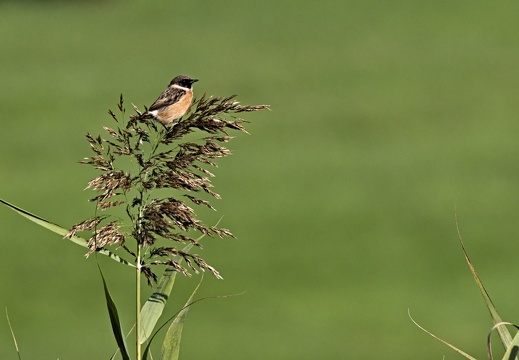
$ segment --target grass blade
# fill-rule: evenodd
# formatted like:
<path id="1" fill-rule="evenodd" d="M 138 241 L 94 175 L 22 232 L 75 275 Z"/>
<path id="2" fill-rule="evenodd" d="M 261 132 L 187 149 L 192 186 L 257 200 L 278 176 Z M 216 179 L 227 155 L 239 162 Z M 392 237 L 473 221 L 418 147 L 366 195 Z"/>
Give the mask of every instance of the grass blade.
<path id="1" fill-rule="evenodd" d="M 174 284 L 177 272 L 172 268 L 167 268 L 154 289 L 152 294 L 142 308 L 141 313 L 141 329 L 140 344 L 144 343 L 152 333 L 155 326 L 163 311 Z"/>
<path id="2" fill-rule="evenodd" d="M 509 348 L 512 341 L 512 337 L 506 326 L 502 324 L 503 322 L 496 309 L 488 293 L 485 288 L 472 263 L 467 253 L 459 228 L 458 222 L 456 216 L 456 227 L 459 239 L 462 249 L 464 255 L 466 260 L 474 279 L 478 286 L 483 297 L 487 307 L 490 313 L 493 323 L 497 326 L 497 330 L 502 343 L 505 349 Z"/>
<path id="3" fill-rule="evenodd" d="M 162 314 L 171 292 L 174 284 L 177 272 L 171 268 L 167 268 L 162 276 L 154 288 L 152 294 L 148 299 L 141 310 L 141 329 L 140 344 L 144 343 L 152 333 L 159 319 Z M 189 252 L 193 246 L 193 244 L 188 244 L 181 250 L 186 253 Z M 179 262 L 183 261 L 181 256 L 176 256 L 174 260 Z M 195 240 L 200 241 L 205 235 L 203 234 Z M 215 224 L 216 227 L 220 223 L 221 219 Z"/>
<path id="4" fill-rule="evenodd" d="M 432 333 L 424 328 L 420 325 L 412 318 L 410 313 L 408 309 L 408 315 L 412 322 L 419 328 L 423 331 L 431 336 L 449 347 L 467 359 L 472 360 L 477 360 L 477 359 L 468 354 L 464 352 L 460 349 L 451 344 L 437 336 Z"/>
<path id="5" fill-rule="evenodd" d="M 512 344 L 507 350 L 503 358 L 503 360 L 515 360 L 518 358 L 519 354 L 519 342 L 517 341 L 517 337 L 519 336 L 516 335 Z"/>
<path id="6" fill-rule="evenodd" d="M 513 340 L 511 345 L 507 348 L 502 360 L 516 360 L 518 352 L 519 346 L 519 333 L 517 333 Z M 489 360 L 493 359 L 491 343 L 491 337 L 494 330 L 499 329 L 499 327 L 508 325 L 513 326 L 517 329 L 519 329 L 517 325 L 511 323 L 505 322 L 495 324 L 489 332 L 487 336 L 487 352 Z"/>
<path id="7" fill-rule="evenodd" d="M 201 298 L 198 299 L 191 302 L 186 303 L 186 305 L 171 317 L 167 320 L 156 330 L 150 338 L 150 339 L 146 347 L 141 360 L 147 360 L 147 358 L 150 348 L 152 342 L 155 337 L 169 322 L 173 320 L 184 310 L 198 302 L 208 299 L 214 299 L 223 298 L 240 295 L 244 293 L 240 293 L 238 294 L 218 296 L 212 296 Z M 200 282 L 195 291 L 197 290 L 201 282 Z"/>
<path id="8" fill-rule="evenodd" d="M 108 310 L 113 332 L 120 351 L 122 356 L 123 360 L 130 360 L 125 339 L 120 322 L 117 309 L 115 304 L 112 299 L 110 294 L 104 277 L 100 267 L 99 269 L 103 283 L 106 301 Z"/>
<path id="9" fill-rule="evenodd" d="M 185 320 L 191 303 L 193 302 L 193 298 L 201 284 L 203 279 L 203 276 L 199 283 L 192 293 L 190 297 L 183 308 L 178 314 L 170 326 L 165 336 L 162 346 L 162 360 L 177 360 L 179 357 L 181 337 Z"/>
<path id="10" fill-rule="evenodd" d="M 27 211 L 5 201 L 0 198 L 0 203 L 5 205 L 12 210 L 16 212 L 20 215 L 37 224 L 51 231 L 64 237 L 69 231 L 69 230 L 42 218 Z M 130 266 L 135 266 L 122 258 L 108 250 L 104 249 L 95 252 L 106 256 L 120 263 Z M 76 244 L 88 249 L 87 242 L 86 240 L 77 236 L 72 236 L 69 240 Z"/>
<path id="11" fill-rule="evenodd" d="M 144 305 L 141 312 L 142 329 L 140 339 L 141 344 L 145 342 L 152 333 L 155 326 L 158 320 L 162 314 L 174 284 L 177 272 L 172 268 L 167 268 L 162 276 L 155 286 L 153 292 Z M 190 244 L 181 250 L 184 252 L 188 252 L 194 245 Z M 181 256 L 177 256 L 175 260 L 179 261 Z"/>
<path id="12" fill-rule="evenodd" d="M 198 302 L 203 300 L 207 298 L 201 298 L 186 304 L 186 305 L 171 317 L 162 324 L 153 334 L 150 338 L 150 339 L 146 347 L 141 360 L 147 360 L 148 354 L 153 340 L 162 329 L 163 328 L 171 321 L 177 317 L 183 310 Z M 198 289 L 199 284 L 195 290 Z"/>
<path id="13" fill-rule="evenodd" d="M 6 309 L 6 317 L 8 325 L 12 335 L 13 340 L 17 354 L 19 360 L 21 360 L 21 356 L 17 342 L 10 320 L 8 315 L 7 306 Z"/>

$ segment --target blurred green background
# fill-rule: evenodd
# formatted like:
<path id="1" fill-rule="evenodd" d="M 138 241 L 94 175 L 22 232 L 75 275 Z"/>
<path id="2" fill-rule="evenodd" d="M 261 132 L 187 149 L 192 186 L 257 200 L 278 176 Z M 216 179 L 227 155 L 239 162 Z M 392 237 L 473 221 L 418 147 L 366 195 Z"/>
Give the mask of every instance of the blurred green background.
<path id="1" fill-rule="evenodd" d="M 199 295 L 224 295 L 246 291 L 245 295 L 199 303 L 190 311 L 183 335 L 182 359 L 388 359 L 460 357 L 416 328 L 407 316 L 408 308 L 419 323 L 480 359 L 486 357 L 485 338 L 492 322 L 464 261 L 456 236 L 455 211 L 469 252 L 504 320 L 519 323 L 517 276 L 508 271 L 516 261 L 517 219 L 519 212 L 519 131 L 518 2 L 454 1 L 222 1 L 131 1 L 4 1 L 0 3 L 0 122 L 0 197 L 66 227 L 92 215 L 91 192 L 82 190 L 96 172 L 76 162 L 90 153 L 83 134 L 101 132 L 101 126 L 112 124 L 106 109 L 115 109 L 119 94 L 141 107 L 154 101 L 175 74 L 187 74 L 201 80 L 195 86 L 196 94 L 237 95 L 243 104 L 271 104 L 272 111 L 249 114 L 251 136 L 240 134 L 229 146 L 236 154 L 219 162 L 214 185 L 224 199 L 212 203 L 219 211 L 204 218 L 209 223 L 224 215 L 221 225 L 230 228 L 239 239 L 205 240 L 203 256 L 223 273 L 224 282 L 206 276 Z M 7 307 L 24 359 L 107 359 L 115 348 L 94 258 L 83 260 L 84 251 L 1 207 L 0 306 Z M 100 260 L 127 329 L 133 323 L 132 272 L 104 258 Z M 199 277 L 178 279 L 176 294 L 168 309 L 170 315 L 184 302 Z M 5 316 L 0 315 L 0 359 L 16 358 Z"/>

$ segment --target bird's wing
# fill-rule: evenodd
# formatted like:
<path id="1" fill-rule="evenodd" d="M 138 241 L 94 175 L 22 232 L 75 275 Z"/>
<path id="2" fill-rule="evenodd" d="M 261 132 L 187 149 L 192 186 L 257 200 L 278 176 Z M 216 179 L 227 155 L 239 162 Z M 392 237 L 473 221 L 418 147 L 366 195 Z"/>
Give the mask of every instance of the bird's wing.
<path id="1" fill-rule="evenodd" d="M 185 93 L 185 91 L 181 89 L 175 88 L 169 88 L 164 91 L 156 101 L 149 107 L 148 111 L 152 111 L 172 104 L 178 101 Z"/>

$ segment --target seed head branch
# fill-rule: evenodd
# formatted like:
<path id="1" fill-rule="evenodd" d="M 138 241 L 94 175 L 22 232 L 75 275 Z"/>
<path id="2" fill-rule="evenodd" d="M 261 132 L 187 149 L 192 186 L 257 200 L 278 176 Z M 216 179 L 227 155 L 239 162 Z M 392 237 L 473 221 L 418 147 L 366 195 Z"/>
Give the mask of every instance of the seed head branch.
<path id="1" fill-rule="evenodd" d="M 109 114 L 115 122 L 115 126 L 103 128 L 105 132 L 104 136 L 87 134 L 86 138 L 94 155 L 79 162 L 93 167 L 101 173 L 88 183 L 87 187 L 98 193 L 91 199 L 104 214 L 83 221 L 73 226 L 66 236 L 70 237 L 81 231 L 91 232 L 88 255 L 107 247 L 119 249 L 136 259 L 136 247 L 140 246 L 144 248 L 140 266 L 149 283 L 153 283 L 157 278 L 152 268 L 158 265 L 168 266 L 185 275 L 189 275 L 189 270 L 197 272 L 208 270 L 217 278 L 221 278 L 219 272 L 198 255 L 182 251 L 187 243 L 201 249 L 198 239 L 200 234 L 222 238 L 234 236 L 228 229 L 205 225 L 196 215 L 195 209 L 187 204 L 214 209 L 208 200 L 199 195 L 205 193 L 216 199 L 221 198 L 212 188 L 211 178 L 215 175 L 206 167 L 217 167 L 216 160 L 232 154 L 230 150 L 223 145 L 232 140 L 229 131 L 247 132 L 243 124 L 248 123 L 237 114 L 269 109 L 266 105 L 243 106 L 235 100 L 236 95 L 225 97 L 213 97 L 204 95 L 193 102 L 190 111 L 181 120 L 165 125 L 157 121 L 148 110 L 142 111 L 132 104 L 135 113 L 127 119 L 122 95 L 117 106 L 120 116 L 109 110 Z M 187 136 L 195 133 L 206 134 L 196 139 Z M 124 212 L 111 213 L 123 205 Z"/>

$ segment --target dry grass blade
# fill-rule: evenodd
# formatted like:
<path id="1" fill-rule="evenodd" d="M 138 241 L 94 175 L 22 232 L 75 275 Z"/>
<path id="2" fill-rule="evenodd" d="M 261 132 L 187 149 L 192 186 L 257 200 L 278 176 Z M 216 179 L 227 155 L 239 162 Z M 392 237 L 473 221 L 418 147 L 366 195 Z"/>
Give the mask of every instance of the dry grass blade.
<path id="1" fill-rule="evenodd" d="M 10 329 L 13 340 L 17 354 L 19 360 L 21 360 L 21 356 L 17 342 L 10 320 L 8 315 L 7 306 L 5 310 L 6 312 L 6 317 L 9 328 Z"/>
<path id="2" fill-rule="evenodd" d="M 519 346 L 519 338 L 517 333 L 510 346 L 507 347 L 503 360 L 512 360 L 517 359 L 517 357 Z M 487 351 L 489 360 L 492 360 L 493 358 L 491 346 L 491 336 L 495 329 L 499 330 L 499 328 L 508 325 L 514 326 L 517 330 L 519 328 L 517 325 L 507 322 L 501 322 L 496 324 L 495 324 L 489 332 L 487 336 Z"/>
<path id="3" fill-rule="evenodd" d="M 408 311 L 408 315 L 412 322 L 419 328 L 434 338 L 438 340 L 449 347 L 463 356 L 468 359 L 473 360 L 477 360 L 477 359 L 471 356 L 460 349 L 451 344 L 446 341 L 435 335 L 418 324 L 412 317 L 409 310 Z"/>
<path id="4" fill-rule="evenodd" d="M 512 337 L 510 333 L 507 328 L 503 325 L 497 325 L 504 322 L 499 315 L 490 297 L 484 286 L 473 265 L 467 253 L 461 234 L 458 223 L 457 214 L 455 214 L 455 219 L 458 238 L 460 242 L 462 249 L 464 255 L 471 272 L 485 301 L 487 307 L 489 311 L 492 318 L 493 323 L 497 326 L 497 330 L 502 343 L 505 349 L 509 348 L 509 347 L 512 342 Z"/>

